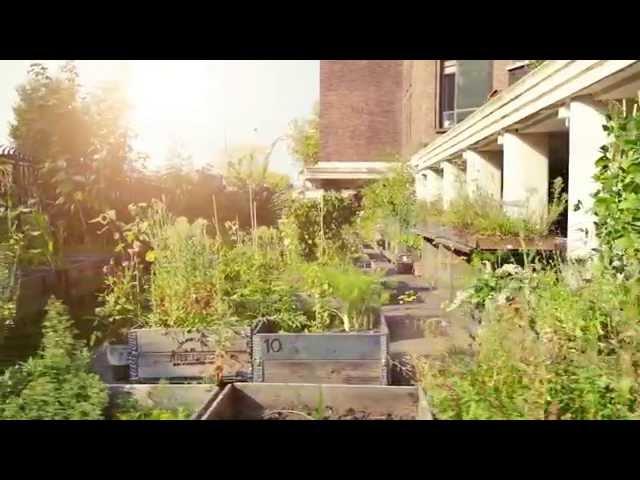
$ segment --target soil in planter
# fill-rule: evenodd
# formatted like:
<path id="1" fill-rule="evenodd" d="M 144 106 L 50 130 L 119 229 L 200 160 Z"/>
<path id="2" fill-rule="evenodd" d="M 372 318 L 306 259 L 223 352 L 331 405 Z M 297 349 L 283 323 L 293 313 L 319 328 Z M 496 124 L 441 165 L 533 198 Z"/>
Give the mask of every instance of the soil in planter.
<path id="1" fill-rule="evenodd" d="M 305 413 L 300 411 L 290 410 L 268 410 L 263 415 L 263 420 L 415 420 L 415 416 L 398 416 L 390 413 L 383 416 L 373 415 L 369 412 L 363 410 L 347 409 L 344 413 L 338 414 L 333 412 L 331 407 L 326 407 L 323 412 L 313 412 Z"/>

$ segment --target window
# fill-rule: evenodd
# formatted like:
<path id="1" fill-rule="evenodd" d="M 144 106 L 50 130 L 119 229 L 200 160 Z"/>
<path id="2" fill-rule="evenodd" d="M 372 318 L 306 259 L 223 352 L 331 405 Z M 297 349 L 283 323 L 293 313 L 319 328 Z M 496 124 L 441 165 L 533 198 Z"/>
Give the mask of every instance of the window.
<path id="1" fill-rule="evenodd" d="M 440 92 L 440 128 L 449 128 L 460 122 L 480 106 L 486 102 L 492 85 L 492 60 L 442 60 L 441 65 Z"/>
<path id="2" fill-rule="evenodd" d="M 443 128 L 449 128 L 455 124 L 455 88 L 456 66 L 456 60 L 442 60 L 441 79 L 440 110 L 441 117 L 440 120 L 440 126 Z"/>

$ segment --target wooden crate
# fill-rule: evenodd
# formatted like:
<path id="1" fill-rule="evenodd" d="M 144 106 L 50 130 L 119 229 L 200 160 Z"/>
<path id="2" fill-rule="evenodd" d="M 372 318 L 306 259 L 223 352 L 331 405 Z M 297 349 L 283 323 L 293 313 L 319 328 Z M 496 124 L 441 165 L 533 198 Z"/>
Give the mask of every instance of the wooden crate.
<path id="1" fill-rule="evenodd" d="M 70 266 L 64 270 L 66 277 L 66 286 L 68 295 L 73 296 L 80 296 L 92 293 L 102 288 L 104 284 L 104 278 L 103 267 L 106 263 L 98 260 L 86 260 L 88 261 L 79 262 Z"/>
<path id="2" fill-rule="evenodd" d="M 16 305 L 16 315 L 19 317 L 28 317 L 42 311 L 45 307 L 49 297 L 53 292 L 51 285 L 52 283 L 50 278 L 53 274 L 53 270 L 49 270 L 41 269 L 22 276 L 18 279 L 19 285 L 18 295 Z"/>
<path id="3" fill-rule="evenodd" d="M 388 385 L 388 327 L 383 315 L 378 330 L 367 332 L 339 333 L 276 333 L 268 321 L 257 328 L 253 338 L 253 381 L 270 383 L 289 382 L 335 384 L 369 384 Z"/>
<path id="4" fill-rule="evenodd" d="M 222 366 L 222 379 L 226 381 L 245 381 L 251 379 L 251 328 L 245 328 L 231 333 L 229 341 L 225 343 L 224 354 L 220 360 L 220 350 L 217 345 L 216 336 L 211 332 L 204 330 L 190 332 L 184 329 L 135 329 L 130 331 L 128 336 L 129 350 L 129 372 L 131 381 L 146 383 L 164 380 L 175 382 L 181 382 L 217 376 L 217 367 Z"/>
<path id="5" fill-rule="evenodd" d="M 298 384 L 272 383 L 245 383 L 229 385 L 225 388 L 198 419 L 203 420 L 251 420 L 262 419 L 266 412 L 276 410 L 285 410 L 305 413 L 322 409 L 331 410 L 338 416 L 346 413 L 350 410 L 365 411 L 373 417 L 384 417 L 390 414 L 400 418 L 426 420 L 433 419 L 422 389 L 414 386 L 408 387 L 371 385 Z"/>
<path id="6" fill-rule="evenodd" d="M 150 384 L 146 385 L 108 385 L 109 399 L 109 412 L 114 412 L 119 401 L 129 398 L 135 399 L 141 406 L 163 409 L 187 408 L 195 412 L 193 418 L 199 418 L 203 416 L 221 391 L 218 386 L 207 384 L 171 384 Z"/>

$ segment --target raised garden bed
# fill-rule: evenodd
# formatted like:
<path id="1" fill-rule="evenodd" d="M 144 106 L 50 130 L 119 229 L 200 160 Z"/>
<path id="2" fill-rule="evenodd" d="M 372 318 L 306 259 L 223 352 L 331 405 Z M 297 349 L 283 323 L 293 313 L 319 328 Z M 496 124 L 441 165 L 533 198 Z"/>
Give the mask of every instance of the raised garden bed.
<path id="1" fill-rule="evenodd" d="M 317 419 L 358 420 L 426 420 L 432 418 L 426 400 L 418 387 L 406 387 L 363 385 L 329 385 L 266 383 L 246 383 L 229 385 L 217 397 L 203 414 L 195 417 L 201 420 L 309 420 Z"/>
<path id="2" fill-rule="evenodd" d="M 266 321 L 256 328 L 256 332 L 253 337 L 253 381 L 273 383 L 282 382 L 319 383 L 328 384 L 367 384 L 388 385 L 388 328 L 383 315 L 378 327 L 375 331 L 308 333 L 278 333 L 270 322 Z"/>
<path id="3" fill-rule="evenodd" d="M 207 411 L 220 392 L 219 388 L 215 385 L 199 384 L 174 385 L 162 384 L 153 384 L 149 385 L 108 385 L 109 403 L 107 418 L 115 418 L 124 406 L 135 405 L 139 411 L 149 410 L 182 413 L 188 412 L 190 418 L 199 418 Z"/>
<path id="4" fill-rule="evenodd" d="M 518 237 L 508 237 L 484 236 L 476 234 L 472 234 L 432 222 L 416 228 L 415 232 L 420 235 L 435 242 L 465 253 L 469 253 L 475 250 L 503 251 L 516 250 L 521 250 L 558 251 L 564 249 L 564 238 L 550 236 L 541 238 L 522 239 Z"/>
<path id="5" fill-rule="evenodd" d="M 32 315 L 43 310 L 50 296 L 53 295 L 60 299 L 67 300 L 92 294 L 102 289 L 104 281 L 103 266 L 109 261 L 107 256 L 69 256 L 66 265 L 57 268 L 47 267 L 34 267 L 21 270 L 19 280 L 19 293 L 17 303 L 17 312 L 19 317 Z"/>
<path id="6" fill-rule="evenodd" d="M 129 350 L 129 375 L 132 382 L 152 383 L 162 380 L 174 382 L 186 382 L 195 379 L 210 378 L 225 381 L 248 381 L 251 377 L 251 331 L 249 327 L 232 332 L 223 349 L 219 348 L 217 336 L 208 330 L 190 331 L 183 329 L 135 329 L 130 331 L 128 336 Z"/>

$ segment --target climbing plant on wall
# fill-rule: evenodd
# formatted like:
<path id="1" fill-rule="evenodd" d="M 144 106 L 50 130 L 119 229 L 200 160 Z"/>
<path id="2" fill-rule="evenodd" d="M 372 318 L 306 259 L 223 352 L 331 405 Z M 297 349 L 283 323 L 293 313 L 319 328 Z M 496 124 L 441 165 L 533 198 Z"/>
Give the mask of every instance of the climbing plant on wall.
<path id="1" fill-rule="evenodd" d="M 620 269 L 627 263 L 640 260 L 640 115 L 637 104 L 624 103 L 620 104 L 612 104 L 604 128 L 610 138 L 610 142 L 602 148 L 602 156 L 596 161 L 597 171 L 595 178 L 601 187 L 595 192 L 594 213 L 597 219 L 596 232 L 602 247 L 614 265 Z"/>

